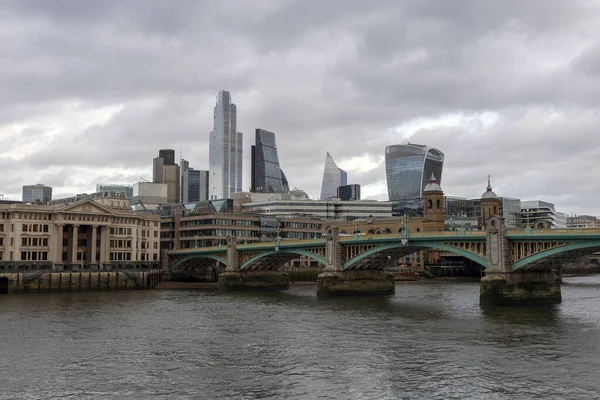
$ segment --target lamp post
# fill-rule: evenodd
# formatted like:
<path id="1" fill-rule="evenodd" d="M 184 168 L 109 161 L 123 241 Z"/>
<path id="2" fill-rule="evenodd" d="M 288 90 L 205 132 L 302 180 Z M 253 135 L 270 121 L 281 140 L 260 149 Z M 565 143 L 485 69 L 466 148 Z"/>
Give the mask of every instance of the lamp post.
<path id="1" fill-rule="evenodd" d="M 278 251 L 281 237 L 280 239 L 280 228 L 279 225 L 276 229 L 276 239 L 275 237 L 276 242 L 275 247 L 275 251 Z"/>

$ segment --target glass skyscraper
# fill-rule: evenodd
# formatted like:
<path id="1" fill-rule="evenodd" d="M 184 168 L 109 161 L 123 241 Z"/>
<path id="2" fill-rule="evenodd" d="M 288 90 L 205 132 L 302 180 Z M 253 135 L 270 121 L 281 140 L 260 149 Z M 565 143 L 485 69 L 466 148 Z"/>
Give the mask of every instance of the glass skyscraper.
<path id="1" fill-rule="evenodd" d="M 243 147 L 242 138 L 242 133 L 236 131 L 237 125 L 236 120 L 237 116 L 236 105 L 231 102 L 231 94 L 227 91 L 223 90 L 218 93 L 216 105 L 214 109 L 214 127 L 210 134 L 209 143 L 209 177 L 210 183 L 209 196 L 211 200 L 227 198 L 233 198 L 233 193 L 242 191 L 242 151 Z"/>
<path id="2" fill-rule="evenodd" d="M 385 152 L 386 172 L 389 201 L 397 201 L 422 198 L 423 189 L 427 184 L 433 172 L 438 183 L 441 185 L 444 154 L 439 150 L 422 145 L 409 144 L 387 146 Z"/>
<path id="3" fill-rule="evenodd" d="M 329 153 L 327 151 L 320 199 L 324 200 L 337 197 L 338 193 L 338 187 L 347 185 L 347 173 L 338 167 Z"/>
<path id="4" fill-rule="evenodd" d="M 30 203 L 38 201 L 46 205 L 48 201 L 52 200 L 52 187 L 41 184 L 36 184 L 34 185 L 26 185 L 22 187 L 22 201 L 25 203 Z"/>
<path id="5" fill-rule="evenodd" d="M 181 203 L 191 203 L 208 200 L 209 178 L 209 172 L 204 170 L 196 170 L 189 167 L 189 162 L 182 158 L 180 162 L 181 166 Z"/>
<path id="6" fill-rule="evenodd" d="M 272 132 L 261 129 L 256 129 L 255 134 L 255 144 L 251 148 L 251 192 L 258 193 L 285 193 L 289 192 L 289 185 L 285 176 L 279 165 L 275 134 Z"/>

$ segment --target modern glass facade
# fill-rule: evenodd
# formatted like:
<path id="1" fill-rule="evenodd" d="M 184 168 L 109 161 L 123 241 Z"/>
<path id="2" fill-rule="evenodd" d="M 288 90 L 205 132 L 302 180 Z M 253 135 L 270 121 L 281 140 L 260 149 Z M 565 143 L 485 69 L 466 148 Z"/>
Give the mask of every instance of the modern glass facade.
<path id="1" fill-rule="evenodd" d="M 208 200 L 208 171 L 189 169 L 182 174 L 182 203 L 190 203 L 204 200 Z"/>
<path id="2" fill-rule="evenodd" d="M 209 195 L 210 199 L 214 199 L 233 198 L 233 193 L 242 191 L 242 162 L 243 138 L 242 133 L 236 131 L 237 127 L 237 112 L 236 105 L 231 102 L 231 96 L 228 91 L 222 90 L 217 97 L 217 103 L 214 109 L 214 127 L 210 134 L 209 143 L 209 172 L 210 184 Z"/>
<path id="3" fill-rule="evenodd" d="M 133 185 L 121 184 L 96 184 L 96 192 L 117 192 L 124 193 L 128 199 L 129 203 L 129 206 L 133 206 L 134 202 L 133 201 Z"/>
<path id="4" fill-rule="evenodd" d="M 444 155 L 441 151 L 426 146 L 413 144 L 404 144 L 387 146 L 385 154 L 387 184 L 389 200 L 394 201 L 422 198 L 422 192 L 432 174 L 436 177 L 437 182 L 441 185 L 442 181 L 442 174 Z"/>
<path id="5" fill-rule="evenodd" d="M 37 184 L 35 185 L 26 185 L 22 187 L 22 201 L 25 203 L 30 203 L 38 201 L 45 204 L 52 199 L 52 187 L 41 184 Z"/>
<path id="6" fill-rule="evenodd" d="M 448 196 L 444 196 L 444 205 L 446 222 L 459 220 L 463 219 L 471 224 L 472 220 L 477 220 L 481 214 L 481 199 L 470 199 Z M 504 197 L 499 197 L 499 215 L 505 218 L 505 222 L 507 229 L 517 229 L 521 227 L 521 202 L 519 199 Z"/>
<path id="7" fill-rule="evenodd" d="M 289 186 L 285 176 L 280 168 L 275 137 L 275 133 L 261 129 L 256 129 L 255 134 L 255 144 L 251 149 L 251 192 L 258 193 L 285 193 L 289 192 Z"/>
<path id="8" fill-rule="evenodd" d="M 537 223 L 551 223 L 553 228 L 566 228 L 566 219 L 565 214 L 556 211 L 554 204 L 537 200 L 520 202 L 521 212 L 521 226 L 525 228 L 535 228 Z"/>
<path id="9" fill-rule="evenodd" d="M 323 179 L 321 192 L 320 199 L 323 200 L 334 197 L 337 197 L 337 191 L 338 187 L 347 185 L 347 173 L 343 170 L 338 167 L 329 153 L 327 153 L 326 158 Z"/>
<path id="10" fill-rule="evenodd" d="M 360 184 L 349 184 L 351 185 L 340 186 L 338 189 L 338 193 L 337 197 L 344 201 L 348 201 L 359 200 L 361 199 L 360 188 Z"/>

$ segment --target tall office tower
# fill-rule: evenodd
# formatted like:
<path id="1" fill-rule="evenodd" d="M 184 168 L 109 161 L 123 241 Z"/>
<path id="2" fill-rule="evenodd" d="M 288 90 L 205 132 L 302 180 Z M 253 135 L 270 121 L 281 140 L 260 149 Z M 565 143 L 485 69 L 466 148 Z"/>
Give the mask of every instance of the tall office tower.
<path id="1" fill-rule="evenodd" d="M 180 202 L 180 183 L 181 179 L 180 174 L 180 168 L 178 164 L 174 163 L 174 150 L 167 149 L 159 150 L 159 157 L 153 158 L 153 183 L 162 183 L 168 185 L 167 194 L 167 204 L 175 204 Z"/>
<path id="2" fill-rule="evenodd" d="M 133 185 L 121 184 L 96 184 L 96 192 L 112 192 L 125 193 L 128 199 L 130 207 L 134 204 L 133 201 Z"/>
<path id="3" fill-rule="evenodd" d="M 210 134 L 209 143 L 209 171 L 210 187 L 209 196 L 211 200 L 227 198 L 233 198 L 233 193 L 242 191 L 242 162 L 243 140 L 242 133 L 236 131 L 236 120 L 237 116 L 236 105 L 231 102 L 231 97 L 228 91 L 223 90 L 218 93 L 216 105 L 214 109 L 214 127 Z"/>
<path id="4" fill-rule="evenodd" d="M 285 176 L 279 165 L 275 134 L 272 132 L 261 129 L 255 129 L 255 144 L 251 148 L 251 187 L 250 191 L 256 193 L 289 193 L 289 185 Z"/>
<path id="5" fill-rule="evenodd" d="M 343 170 L 338 167 L 329 153 L 327 152 L 324 171 L 322 185 L 320 200 L 325 200 L 331 197 L 336 197 L 338 193 L 337 192 L 338 187 L 347 185 L 347 173 Z"/>
<path id="6" fill-rule="evenodd" d="M 360 184 L 351 184 L 347 185 L 338 187 L 337 197 L 344 201 L 356 201 L 361 199 L 360 190 Z"/>
<path id="7" fill-rule="evenodd" d="M 396 201 L 422 198 L 423 194 L 423 189 L 428 183 L 432 173 L 435 175 L 438 184 L 441 184 L 444 155 L 440 150 L 422 145 L 410 144 L 387 146 L 385 154 L 387 184 L 389 200 Z"/>
<path id="8" fill-rule="evenodd" d="M 47 204 L 52 198 L 52 187 L 41 184 L 36 184 L 34 185 L 24 185 L 22 188 L 22 201 L 25 203 L 40 202 L 43 204 Z"/>
<path id="9" fill-rule="evenodd" d="M 189 162 L 183 159 L 180 162 L 182 171 L 181 174 L 181 203 L 191 203 L 204 200 L 208 200 L 208 193 L 209 185 L 208 178 L 209 172 L 202 170 L 196 170 L 192 168 L 189 168 Z"/>
<path id="10" fill-rule="evenodd" d="M 159 157 L 164 159 L 164 165 L 174 165 L 175 163 L 175 151 L 172 149 L 162 149 L 160 150 L 159 151 Z"/>

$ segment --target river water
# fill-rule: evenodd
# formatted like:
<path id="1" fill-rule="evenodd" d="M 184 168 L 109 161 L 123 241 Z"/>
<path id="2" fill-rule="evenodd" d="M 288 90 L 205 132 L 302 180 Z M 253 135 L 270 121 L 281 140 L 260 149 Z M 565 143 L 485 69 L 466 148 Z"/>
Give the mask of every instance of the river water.
<path id="1" fill-rule="evenodd" d="M 203 290 L 170 290 L 1 296 L 0 301 L 0 399 L 419 399 L 600 399 L 600 277 L 565 278 L 562 305 L 544 307 L 483 309 L 478 305 L 479 283 L 399 282 L 395 297 L 316 299 L 314 286 L 296 286 L 283 293 L 225 293 Z"/>

